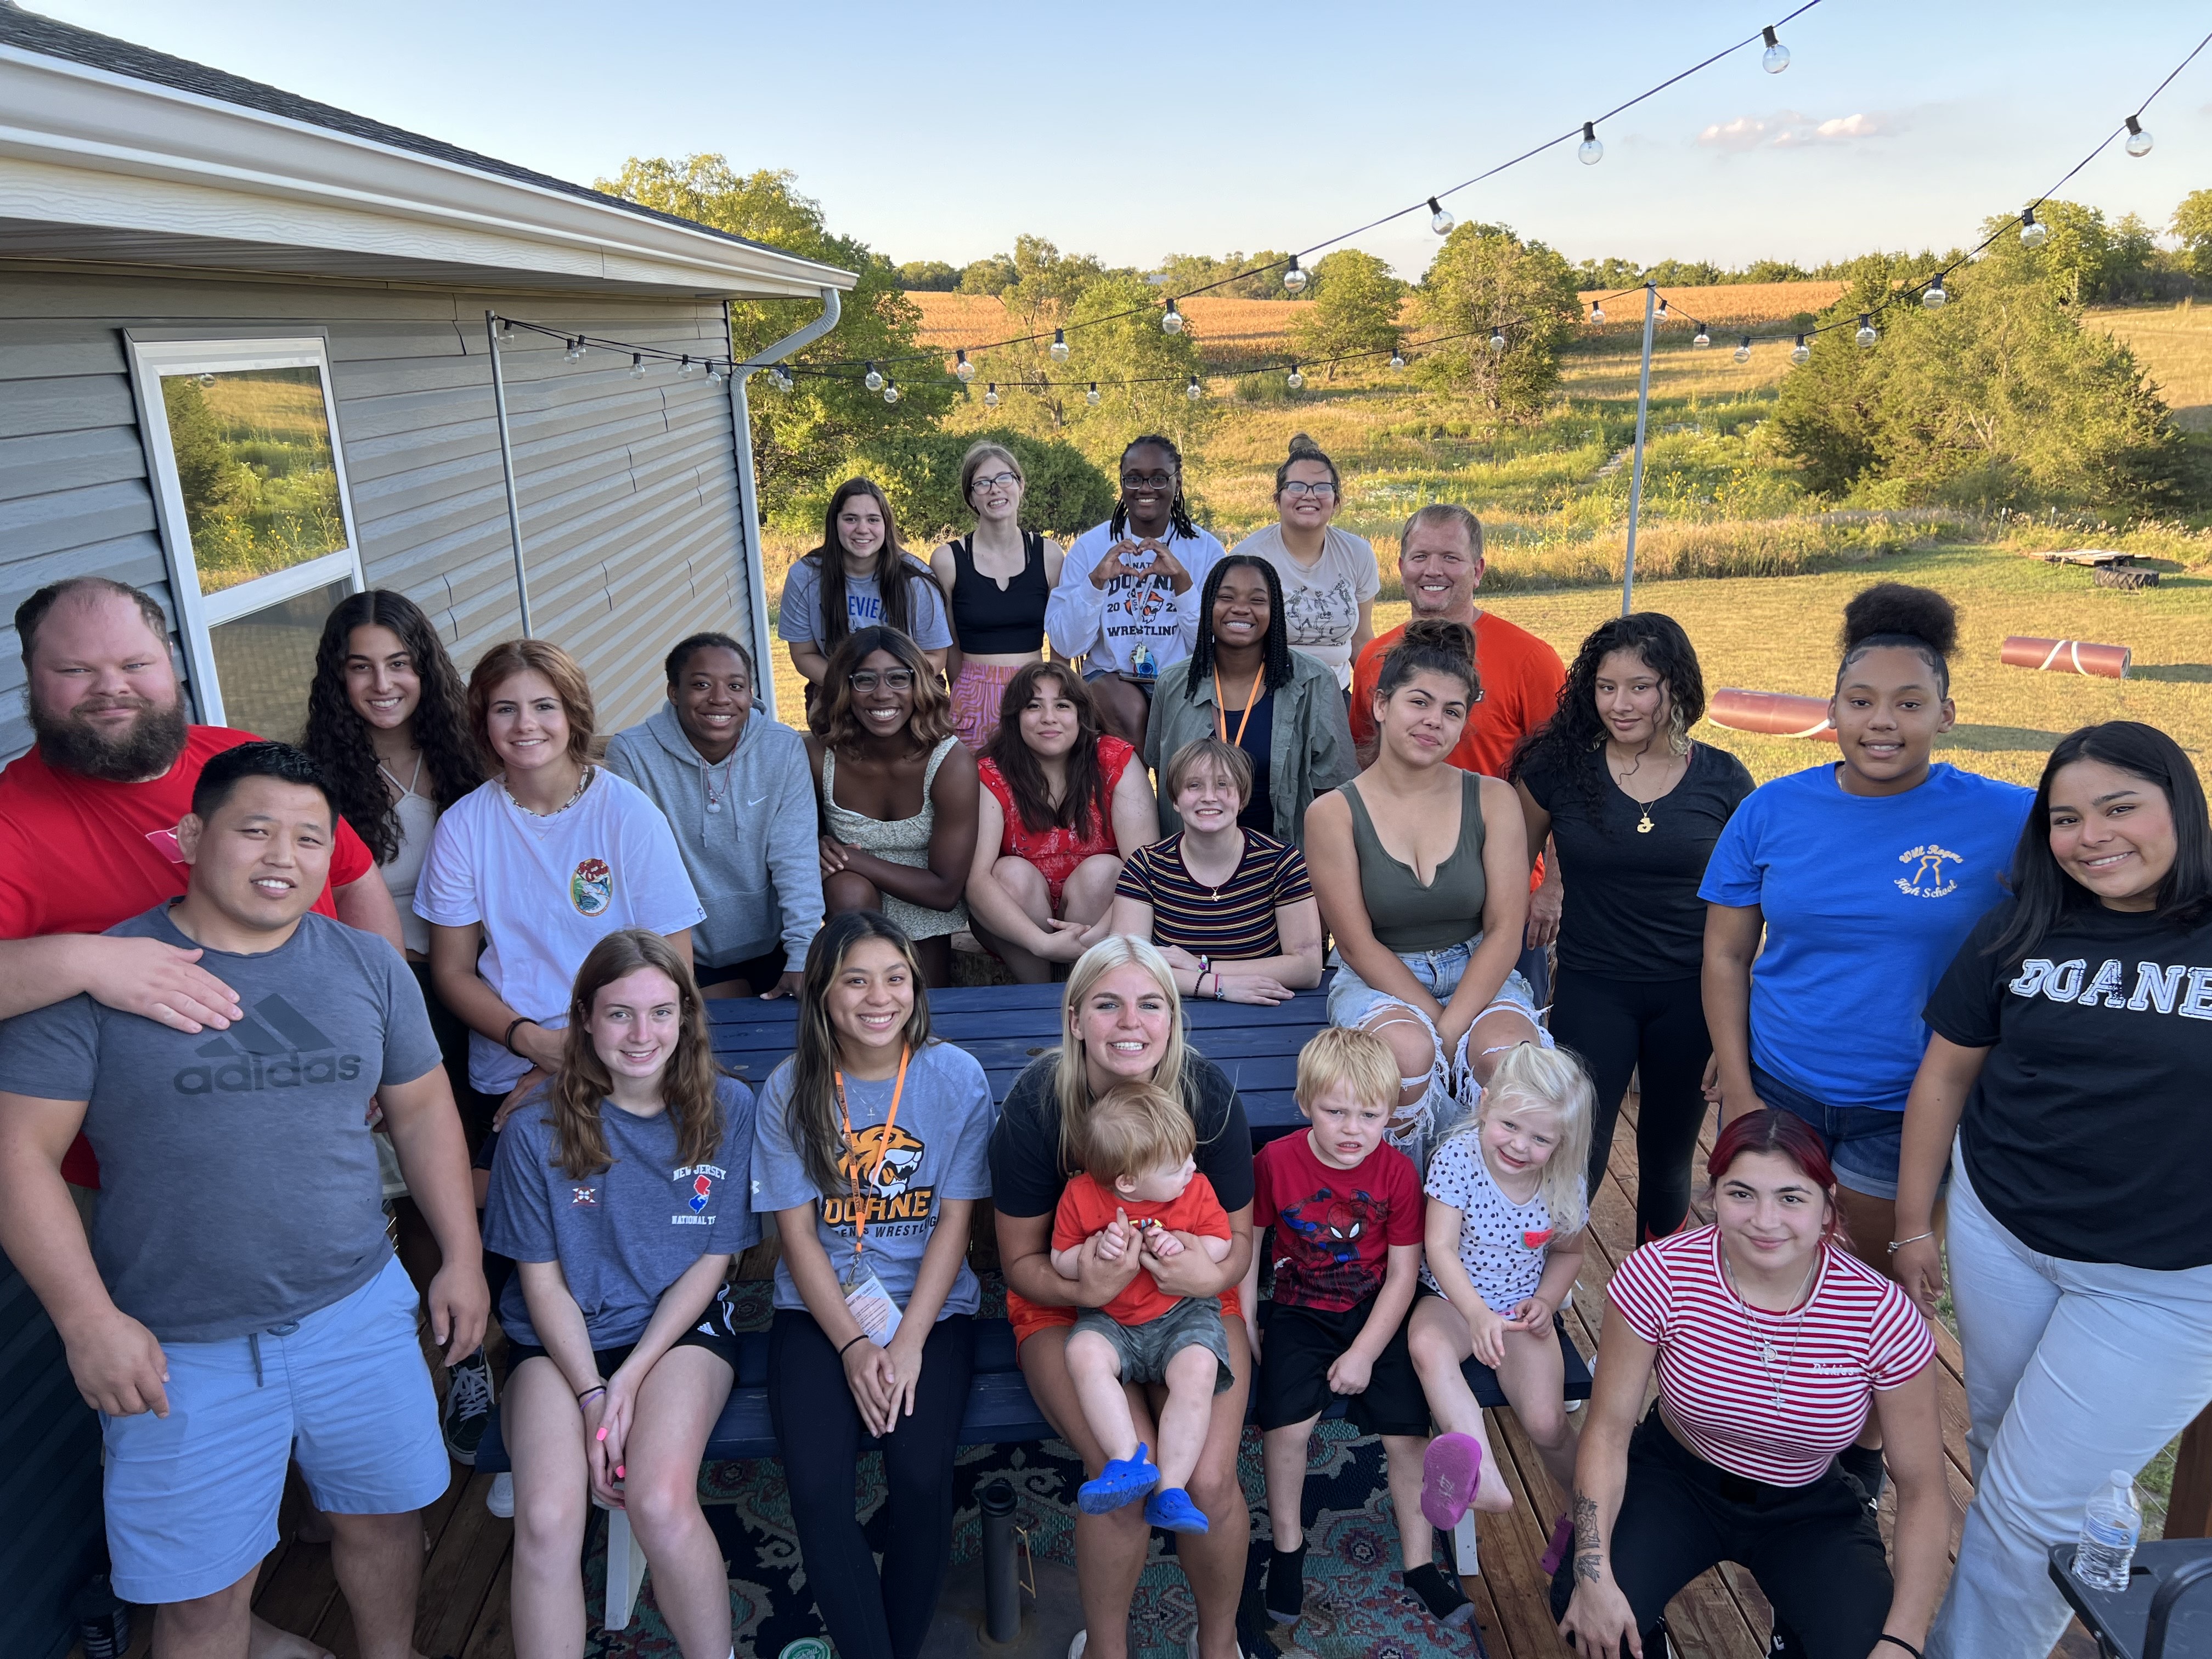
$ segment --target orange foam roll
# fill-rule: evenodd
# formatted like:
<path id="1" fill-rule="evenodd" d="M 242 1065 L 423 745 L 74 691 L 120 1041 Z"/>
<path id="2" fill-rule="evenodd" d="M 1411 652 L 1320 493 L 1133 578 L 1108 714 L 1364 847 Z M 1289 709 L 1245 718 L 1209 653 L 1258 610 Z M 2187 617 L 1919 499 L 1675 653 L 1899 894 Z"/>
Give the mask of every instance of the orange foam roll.
<path id="1" fill-rule="evenodd" d="M 2131 649 L 2124 646 L 2026 636 L 2008 636 L 2003 642 L 2000 656 L 2002 665 L 2034 670 L 2121 679 L 2125 678 L 2131 665 Z"/>
<path id="2" fill-rule="evenodd" d="M 1809 696 L 1723 687 L 1712 695 L 1706 713 L 1714 724 L 1730 729 L 1770 735 L 1836 740 L 1826 700 Z"/>

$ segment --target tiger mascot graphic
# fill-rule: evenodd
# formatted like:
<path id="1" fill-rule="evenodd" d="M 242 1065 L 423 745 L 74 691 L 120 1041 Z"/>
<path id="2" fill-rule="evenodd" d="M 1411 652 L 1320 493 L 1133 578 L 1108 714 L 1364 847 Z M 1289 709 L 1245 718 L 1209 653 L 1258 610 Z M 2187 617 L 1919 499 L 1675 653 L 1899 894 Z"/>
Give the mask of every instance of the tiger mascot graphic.
<path id="1" fill-rule="evenodd" d="M 926 1143 L 902 1126 L 875 1125 L 855 1130 L 838 1162 L 842 1190 L 824 1199 L 823 1217 L 831 1226 L 852 1225 L 854 1194 L 858 1195 L 869 1226 L 903 1221 L 927 1221 L 933 1212 L 934 1187 L 915 1184 L 926 1154 Z"/>

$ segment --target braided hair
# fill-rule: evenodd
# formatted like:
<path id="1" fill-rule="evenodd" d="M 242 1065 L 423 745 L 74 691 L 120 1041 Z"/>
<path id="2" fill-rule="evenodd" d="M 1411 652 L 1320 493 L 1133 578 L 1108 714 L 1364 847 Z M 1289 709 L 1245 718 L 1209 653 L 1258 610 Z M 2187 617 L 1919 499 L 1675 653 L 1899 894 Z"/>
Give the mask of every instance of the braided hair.
<path id="1" fill-rule="evenodd" d="M 1213 671 L 1215 650 L 1213 613 L 1218 594 L 1227 571 L 1239 567 L 1261 571 L 1268 594 L 1269 625 L 1263 640 L 1266 684 L 1271 691 L 1288 684 L 1293 672 L 1283 593 L 1279 573 L 1273 564 L 1255 555 L 1231 552 L 1218 561 L 1206 575 L 1202 587 L 1195 641 L 1185 688 L 1186 699 L 1195 702 L 1200 685 Z"/>
<path id="2" fill-rule="evenodd" d="M 1575 781 L 1589 817 L 1610 834 L 1613 826 L 1603 812 L 1602 772 L 1589 758 L 1606 741 L 1607 729 L 1595 704 L 1595 680 L 1606 656 L 1615 652 L 1632 652 L 1665 686 L 1669 708 L 1666 736 L 1677 752 L 1687 751 L 1687 730 L 1703 716 L 1706 699 L 1700 666 L 1688 636 L 1677 622 L 1660 613 L 1639 612 L 1604 621 L 1586 637 L 1570 668 L 1554 714 L 1544 726 L 1523 737 L 1515 750 L 1505 775 L 1512 782 L 1532 772 L 1548 772 Z"/>
<path id="3" fill-rule="evenodd" d="M 1152 447 L 1163 450 L 1170 457 L 1176 480 L 1176 490 L 1170 509 L 1171 536 L 1194 539 L 1199 532 L 1188 513 L 1182 486 L 1183 463 L 1179 450 L 1170 439 L 1160 434 L 1143 434 L 1133 440 L 1121 453 L 1121 464 L 1126 465 L 1128 455 L 1139 447 Z M 1109 520 L 1109 538 L 1120 541 L 1127 527 L 1128 517 L 1126 501 L 1118 496 Z"/>

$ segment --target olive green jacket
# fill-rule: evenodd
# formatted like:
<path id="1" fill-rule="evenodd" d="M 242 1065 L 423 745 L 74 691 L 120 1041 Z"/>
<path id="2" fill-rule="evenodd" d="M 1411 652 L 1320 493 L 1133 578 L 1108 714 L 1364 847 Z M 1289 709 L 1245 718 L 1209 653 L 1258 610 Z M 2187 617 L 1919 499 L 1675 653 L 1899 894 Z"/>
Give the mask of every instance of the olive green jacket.
<path id="1" fill-rule="evenodd" d="M 1300 652 L 1291 652 L 1292 676 L 1289 683 L 1269 691 L 1272 710 L 1270 789 L 1273 837 L 1289 845 L 1302 845 L 1305 809 L 1314 799 L 1349 781 L 1358 773 L 1345 700 L 1332 669 Z M 1158 778 L 1162 836 L 1174 835 L 1182 828 L 1162 775 L 1168 762 L 1185 744 L 1217 732 L 1213 677 L 1200 682 L 1194 699 L 1188 694 L 1192 659 L 1184 658 L 1160 672 L 1152 701 L 1143 757 Z"/>

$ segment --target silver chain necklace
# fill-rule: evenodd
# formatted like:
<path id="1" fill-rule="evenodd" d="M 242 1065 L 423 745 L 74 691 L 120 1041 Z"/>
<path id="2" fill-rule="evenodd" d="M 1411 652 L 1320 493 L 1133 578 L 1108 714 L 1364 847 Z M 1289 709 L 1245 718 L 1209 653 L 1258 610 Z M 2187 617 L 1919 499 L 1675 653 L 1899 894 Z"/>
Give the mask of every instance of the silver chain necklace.
<path id="1" fill-rule="evenodd" d="M 1718 1244 L 1724 1275 L 1765 1373 L 1778 1414 L 1785 1409 L 1781 1379 L 1786 1376 L 1802 1341 L 1804 1317 L 1809 1308 L 1809 1293 L 1822 1261 L 1817 1251 L 1796 1298 L 1796 1310 L 1792 1319 L 1793 1338 L 1788 1354 L 1783 1358 L 1779 1374 L 1776 1369 L 1776 1350 L 1772 1340 L 1762 1334 L 1751 1314 L 1751 1307 L 1737 1283 L 1723 1241 Z"/>
<path id="2" fill-rule="evenodd" d="M 516 799 L 503 775 L 501 781 L 503 793 L 516 809 L 534 818 L 549 819 L 565 811 L 580 799 L 592 780 L 595 768 L 587 765 L 582 769 L 577 785 L 566 801 L 549 813 L 538 813 L 523 805 Z"/>

